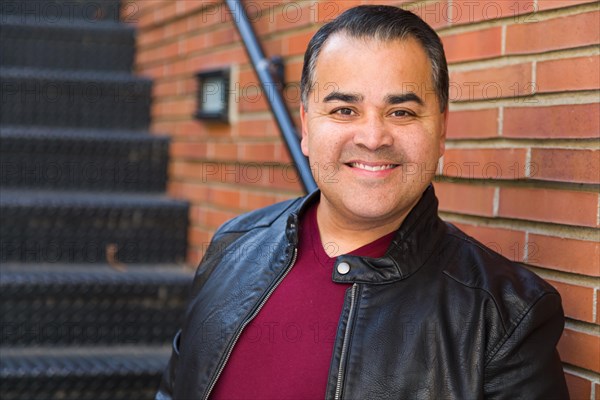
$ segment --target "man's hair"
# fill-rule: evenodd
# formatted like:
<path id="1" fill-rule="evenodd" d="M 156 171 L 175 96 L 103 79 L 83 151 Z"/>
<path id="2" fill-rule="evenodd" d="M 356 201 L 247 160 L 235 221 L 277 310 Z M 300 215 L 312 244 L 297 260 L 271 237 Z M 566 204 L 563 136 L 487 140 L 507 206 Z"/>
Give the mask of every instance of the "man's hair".
<path id="1" fill-rule="evenodd" d="M 373 38 L 381 41 L 404 40 L 411 38 L 416 39 L 423 47 L 431 64 L 433 81 L 441 113 L 447 109 L 449 94 L 449 80 L 447 63 L 442 43 L 436 32 L 418 16 L 409 11 L 394 6 L 374 5 L 363 5 L 349 9 L 330 22 L 322 26 L 310 40 L 304 58 L 301 82 L 301 98 L 304 108 L 308 108 L 308 97 L 313 87 L 315 78 L 315 68 L 320 51 L 332 34 L 342 33 L 354 38 L 367 39 Z"/>

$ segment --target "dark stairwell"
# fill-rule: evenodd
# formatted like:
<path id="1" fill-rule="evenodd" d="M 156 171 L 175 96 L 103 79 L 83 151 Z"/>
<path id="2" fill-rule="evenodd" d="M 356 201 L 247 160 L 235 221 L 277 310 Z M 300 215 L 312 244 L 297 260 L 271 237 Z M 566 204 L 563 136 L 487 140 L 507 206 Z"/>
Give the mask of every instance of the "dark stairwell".
<path id="1" fill-rule="evenodd" d="M 151 81 L 131 74 L 135 44 L 135 29 L 120 22 L 118 0 L 0 0 L 0 68 L 1 90 L 0 117 L 0 312 L 0 399 L 152 399 L 170 352 L 170 342 L 181 321 L 192 273 L 184 267 L 186 252 L 188 203 L 167 198 L 164 194 L 166 184 L 169 140 L 149 133 Z"/>

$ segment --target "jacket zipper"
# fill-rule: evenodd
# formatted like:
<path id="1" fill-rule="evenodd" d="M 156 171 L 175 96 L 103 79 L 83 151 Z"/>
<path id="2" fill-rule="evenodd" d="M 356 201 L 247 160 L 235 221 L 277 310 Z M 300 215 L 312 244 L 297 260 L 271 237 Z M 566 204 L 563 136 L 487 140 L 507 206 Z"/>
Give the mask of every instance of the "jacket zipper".
<path id="1" fill-rule="evenodd" d="M 297 248 L 294 248 L 294 253 L 290 263 L 284 273 L 271 288 L 261 302 L 258 307 L 245 322 L 244 322 L 234 338 L 227 351 L 225 358 L 219 367 L 216 375 L 210 383 L 209 388 L 203 400 L 208 400 L 209 397 L 229 358 L 232 352 L 234 347 L 246 326 L 256 317 L 267 301 L 275 290 L 287 275 L 295 263 L 297 258 Z"/>
<path id="2" fill-rule="evenodd" d="M 335 391 L 335 395 L 334 399 L 339 400 L 341 395 L 341 391 L 343 383 L 343 378 L 345 371 L 344 371 L 349 343 L 349 340 L 352 323 L 354 317 L 356 301 L 356 295 L 358 286 L 355 282 L 351 289 L 351 298 L 347 324 L 342 345 L 342 349 L 340 358 L 340 362 L 338 372 L 338 377 Z"/>

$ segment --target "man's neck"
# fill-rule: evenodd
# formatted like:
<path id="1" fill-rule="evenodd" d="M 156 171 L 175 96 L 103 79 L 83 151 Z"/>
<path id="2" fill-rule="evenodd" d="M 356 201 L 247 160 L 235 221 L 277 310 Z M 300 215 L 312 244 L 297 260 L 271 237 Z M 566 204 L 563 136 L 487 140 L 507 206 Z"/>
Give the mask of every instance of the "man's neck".
<path id="1" fill-rule="evenodd" d="M 333 257 L 349 253 L 354 250 L 370 243 L 389 233 L 397 230 L 404 220 L 410 209 L 392 218 L 388 218 L 384 221 L 376 220 L 354 220 L 333 210 L 326 200 L 322 198 L 317 210 L 317 219 L 321 241 L 329 256 Z"/>

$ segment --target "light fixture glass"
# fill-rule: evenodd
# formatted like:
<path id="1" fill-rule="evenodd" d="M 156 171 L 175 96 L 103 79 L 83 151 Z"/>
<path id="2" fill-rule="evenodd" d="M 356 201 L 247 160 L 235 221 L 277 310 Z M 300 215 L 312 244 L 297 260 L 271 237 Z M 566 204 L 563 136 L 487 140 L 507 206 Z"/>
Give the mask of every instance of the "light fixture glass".
<path id="1" fill-rule="evenodd" d="M 198 82 L 198 89 L 197 100 L 198 104 L 195 118 L 202 120 L 209 120 L 225 122 L 229 122 L 229 103 L 228 98 L 230 75 L 230 69 L 222 69 L 216 70 L 202 71 L 196 74 Z"/>

